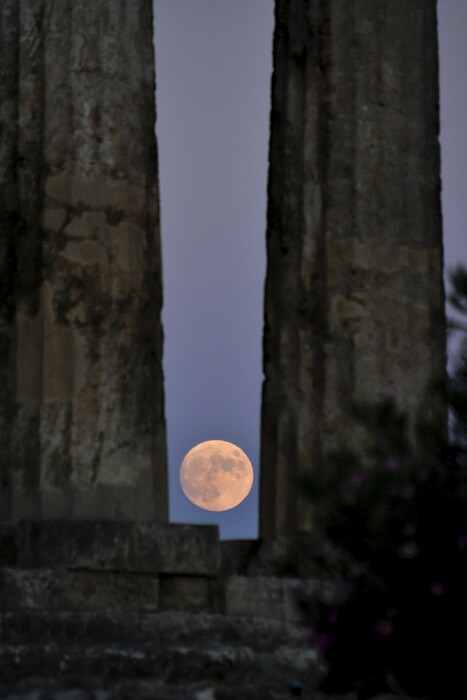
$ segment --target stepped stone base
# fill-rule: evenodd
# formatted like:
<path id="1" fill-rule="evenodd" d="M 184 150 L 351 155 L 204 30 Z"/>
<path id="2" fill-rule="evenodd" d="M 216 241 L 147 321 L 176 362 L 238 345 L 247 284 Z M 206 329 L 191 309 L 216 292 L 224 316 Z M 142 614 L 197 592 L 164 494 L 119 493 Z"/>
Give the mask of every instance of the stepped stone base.
<path id="1" fill-rule="evenodd" d="M 23 700 L 108 700 L 124 698 L 215 700 L 242 698 L 278 699 L 290 696 L 290 682 L 303 684 L 302 698 L 312 697 L 309 676 L 323 673 L 321 659 L 300 611 L 300 601 L 318 599 L 338 603 L 346 593 L 342 583 L 291 574 L 297 561 L 304 559 L 303 541 L 298 547 L 249 541 L 220 543 L 216 527 L 172 524 L 98 521 L 24 521 L 16 525 L 0 523 L 0 698 Z"/>
<path id="2" fill-rule="evenodd" d="M 140 573 L 214 575 L 220 570 L 220 545 L 217 526 L 197 526 L 159 522 L 50 520 L 46 521 L 23 520 L 17 525 L 0 523 L 0 556 L 3 563 L 27 568 L 46 567 L 60 567 L 72 569 L 87 569 L 97 571 L 128 571 Z"/>
<path id="3" fill-rule="evenodd" d="M 134 609 L 148 612 L 158 610 L 160 605 L 160 585 L 158 576 L 137 573 L 119 572 L 74 571 L 46 569 L 37 570 L 4 568 L 0 572 L 1 608 L 7 610 L 33 609 L 90 611 L 106 609 L 115 610 L 124 610 L 130 605 Z"/>
<path id="4" fill-rule="evenodd" d="M 187 698 L 204 700 L 203 692 L 209 689 L 212 700 L 259 697 L 263 700 L 289 697 L 288 684 L 291 678 L 304 684 L 310 673 L 320 671 L 319 655 L 313 647 L 308 631 L 296 628 L 295 633 L 283 622 L 259 618 L 174 612 L 156 613 L 72 612 L 23 609 L 0 613 L 0 697 L 21 698 L 20 692 L 23 687 L 25 700 L 43 700 L 50 697 L 59 700 L 69 687 L 77 696 L 63 695 L 63 700 L 130 698 Z M 43 692 L 53 682 L 59 687 L 57 691 L 50 689 L 50 695 L 30 695 L 30 689 Z M 129 685 L 135 690 L 125 695 Z"/>

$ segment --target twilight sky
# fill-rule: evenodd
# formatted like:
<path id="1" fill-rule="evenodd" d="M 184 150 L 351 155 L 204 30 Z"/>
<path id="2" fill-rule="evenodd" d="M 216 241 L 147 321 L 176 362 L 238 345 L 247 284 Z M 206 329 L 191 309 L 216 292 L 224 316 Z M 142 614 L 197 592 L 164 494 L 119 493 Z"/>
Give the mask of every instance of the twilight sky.
<path id="1" fill-rule="evenodd" d="M 218 523 L 223 539 L 257 537 L 260 396 L 262 379 L 261 358 L 262 309 L 265 268 L 265 223 L 270 84 L 272 65 L 273 0 L 154 0 L 158 119 L 156 129 L 159 143 L 164 291 L 163 319 L 165 334 L 164 361 L 170 480 L 170 517 L 173 522 Z M 438 0 L 440 46 L 443 206 L 446 266 L 467 260 L 467 140 L 464 133 L 467 122 L 467 41 L 467 0 Z M 255 472 L 256 483 L 245 503 L 226 513 L 210 513 L 190 504 L 180 489 L 178 473 L 182 458 L 197 442 L 218 438 L 236 443 L 250 456 Z"/>

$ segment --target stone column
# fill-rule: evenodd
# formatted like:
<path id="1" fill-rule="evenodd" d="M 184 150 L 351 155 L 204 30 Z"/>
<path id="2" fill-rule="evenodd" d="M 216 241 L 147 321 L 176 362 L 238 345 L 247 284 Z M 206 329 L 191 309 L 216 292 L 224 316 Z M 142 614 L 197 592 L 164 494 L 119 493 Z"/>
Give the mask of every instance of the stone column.
<path id="1" fill-rule="evenodd" d="M 154 66 L 151 0 L 2 0 L 0 7 L 0 221 L 1 225 L 0 260 L 2 291 L 0 301 L 0 424 L 1 476 L 0 519 L 41 518 L 94 518 L 167 519 L 167 490 L 165 427 L 163 404 L 161 305 L 161 269 L 154 94 Z"/>
<path id="2" fill-rule="evenodd" d="M 265 301 L 260 527 L 263 538 L 310 530 L 310 506 L 301 495 L 295 479 L 306 471 L 322 469 L 323 453 L 332 448 L 360 445 L 362 437 L 348 417 L 347 408 L 351 399 L 378 400 L 383 392 L 392 392 L 400 407 L 414 415 L 434 416 L 430 394 L 432 384 L 444 377 L 445 357 L 443 267 L 440 206 L 437 25 L 435 0 L 277 0 L 272 97 L 267 244 L 268 260 Z"/>

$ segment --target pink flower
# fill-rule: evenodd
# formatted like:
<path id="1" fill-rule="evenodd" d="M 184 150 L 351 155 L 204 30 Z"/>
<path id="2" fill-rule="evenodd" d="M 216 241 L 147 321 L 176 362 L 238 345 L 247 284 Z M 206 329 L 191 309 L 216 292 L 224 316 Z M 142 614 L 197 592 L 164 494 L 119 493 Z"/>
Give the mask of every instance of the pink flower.
<path id="1" fill-rule="evenodd" d="M 403 544 L 397 551 L 398 555 L 403 558 L 407 559 L 411 559 L 417 556 L 418 552 L 418 548 L 415 542 L 410 541 Z"/>
<path id="2" fill-rule="evenodd" d="M 375 624 L 373 628 L 373 632 L 382 636 L 389 637 L 393 632 L 393 625 L 389 620 L 385 619 L 381 619 Z"/>
<path id="3" fill-rule="evenodd" d="M 410 524 L 405 525 L 403 529 L 402 530 L 402 534 L 407 537 L 410 537 L 416 534 L 416 529 L 415 525 L 408 523 Z"/>
<path id="4" fill-rule="evenodd" d="M 351 485 L 354 486 L 358 486 L 364 482 L 365 480 L 365 476 L 364 472 L 360 470 L 360 471 L 353 472 L 351 476 Z"/>
<path id="5" fill-rule="evenodd" d="M 308 625 L 310 629 L 314 629 L 318 626 L 319 620 L 319 616 L 313 614 L 312 616 L 311 614 L 308 620 Z"/>
<path id="6" fill-rule="evenodd" d="M 386 459 L 385 466 L 389 471 L 393 471 L 399 468 L 400 466 L 400 462 L 396 457 L 392 456 L 391 456 Z"/>
<path id="7" fill-rule="evenodd" d="M 403 484 L 400 490 L 400 494 L 402 498 L 406 500 L 411 499 L 415 492 L 415 488 L 413 484 L 405 483 L 407 484 Z"/>
<path id="8" fill-rule="evenodd" d="M 316 639 L 316 645 L 317 647 L 322 653 L 326 652 L 326 651 L 329 646 L 330 639 L 328 634 L 319 634 Z"/>
<path id="9" fill-rule="evenodd" d="M 445 588 L 443 584 L 439 582 L 434 582 L 430 587 L 430 594 L 436 596 L 440 596 L 444 594 L 445 592 Z"/>

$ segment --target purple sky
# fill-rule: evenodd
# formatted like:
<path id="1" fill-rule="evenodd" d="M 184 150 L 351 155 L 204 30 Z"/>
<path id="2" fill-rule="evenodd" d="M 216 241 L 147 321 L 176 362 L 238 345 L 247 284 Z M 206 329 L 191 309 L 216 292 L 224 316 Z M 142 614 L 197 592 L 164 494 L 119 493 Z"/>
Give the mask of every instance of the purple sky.
<path id="1" fill-rule="evenodd" d="M 257 525 L 260 397 L 262 377 L 261 362 L 262 306 L 265 269 L 265 221 L 270 78 L 272 69 L 273 0 L 155 0 L 155 25 L 159 159 L 161 190 L 165 349 L 164 358 L 170 477 L 170 516 L 174 522 L 219 523 L 222 538 L 257 537 Z M 467 259 L 465 223 L 467 219 L 467 143 L 464 130 L 467 119 L 466 59 L 467 0 L 438 0 L 440 37 L 443 203 L 446 265 Z M 238 507 L 222 514 L 206 512 L 189 503 L 180 489 L 178 477 L 180 463 L 188 450 L 200 441 L 217 438 L 237 443 L 251 458 L 257 479 L 249 497 Z"/>

